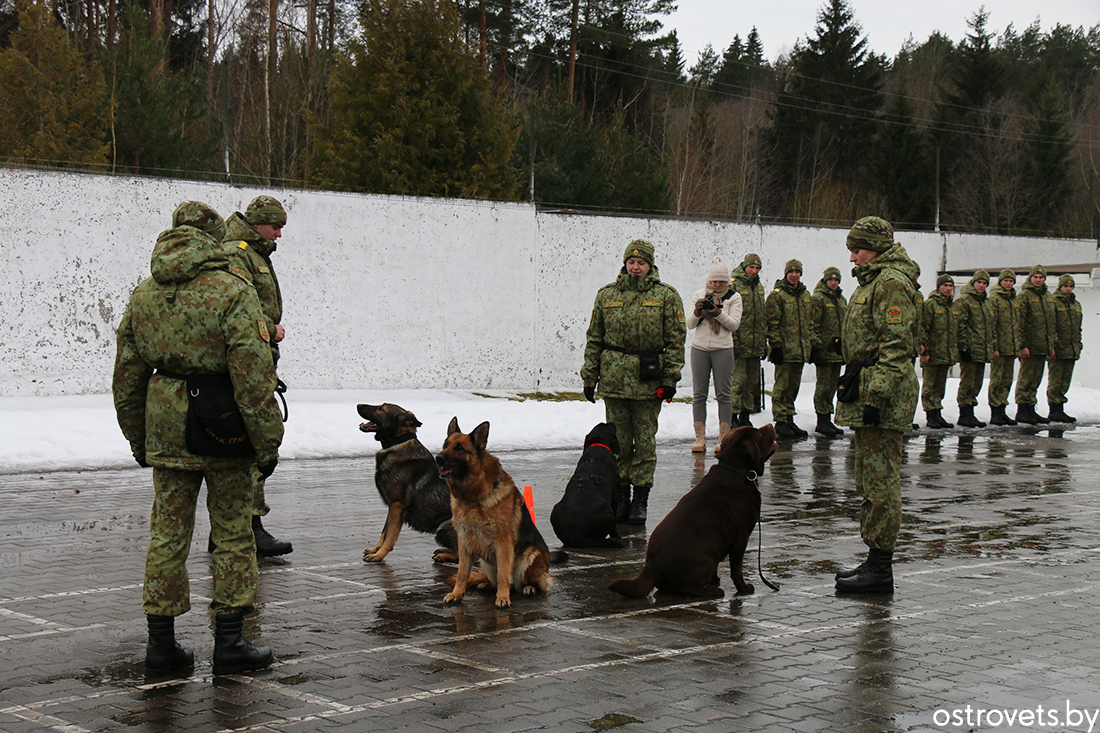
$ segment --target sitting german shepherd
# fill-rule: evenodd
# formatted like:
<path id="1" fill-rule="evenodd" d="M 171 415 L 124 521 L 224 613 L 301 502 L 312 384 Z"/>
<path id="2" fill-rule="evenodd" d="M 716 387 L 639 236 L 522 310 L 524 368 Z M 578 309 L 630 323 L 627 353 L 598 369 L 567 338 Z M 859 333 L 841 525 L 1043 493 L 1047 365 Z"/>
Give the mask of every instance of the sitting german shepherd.
<path id="1" fill-rule="evenodd" d="M 382 499 L 389 508 L 379 543 L 363 552 L 363 561 L 380 562 L 394 548 L 403 523 L 420 532 L 435 533 L 436 541 L 442 546 L 432 557 L 439 562 L 454 561 L 457 557 L 457 539 L 451 521 L 450 493 L 446 483 L 440 476 L 432 454 L 416 437 L 416 429 L 422 425 L 413 413 L 397 405 L 388 403 L 380 405 L 358 404 L 358 414 L 368 421 L 359 425 L 361 431 L 375 434 L 375 439 L 381 443 L 381 449 L 376 455 L 375 482 Z"/>
<path id="2" fill-rule="evenodd" d="M 530 517 L 521 494 L 512 479 L 502 468 L 498 459 L 486 451 L 489 423 L 484 421 L 469 434 L 461 433 L 456 416 L 450 422 L 443 449 L 436 457 L 439 475 L 444 478 L 450 491 L 452 519 L 458 540 L 458 571 L 455 577 L 446 581 L 454 587 L 444 598 L 446 604 L 461 603 L 469 584 L 479 588 L 496 587 L 496 608 L 507 608 L 511 606 L 510 589 L 513 585 L 526 596 L 546 591 L 553 585 L 549 573 L 550 556 L 547 545 Z M 474 561 L 480 561 L 480 572 L 472 573 Z"/>

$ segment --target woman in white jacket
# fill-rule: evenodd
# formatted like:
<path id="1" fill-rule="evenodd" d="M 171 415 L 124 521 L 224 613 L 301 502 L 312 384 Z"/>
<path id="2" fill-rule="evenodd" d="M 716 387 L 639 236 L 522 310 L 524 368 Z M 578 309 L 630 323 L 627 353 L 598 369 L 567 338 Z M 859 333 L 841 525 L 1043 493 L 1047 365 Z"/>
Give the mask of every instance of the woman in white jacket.
<path id="1" fill-rule="evenodd" d="M 740 325 L 742 314 L 742 299 L 738 292 L 730 287 L 730 270 L 721 256 L 716 256 L 706 278 L 706 286 L 693 295 L 694 309 L 687 315 L 686 328 L 694 331 L 691 344 L 690 361 L 693 378 L 693 415 L 696 440 L 691 450 L 696 453 L 705 452 L 706 405 L 712 373 L 713 375 L 720 425 L 719 442 L 729 431 L 732 420 L 731 379 L 734 360 L 733 335 Z"/>

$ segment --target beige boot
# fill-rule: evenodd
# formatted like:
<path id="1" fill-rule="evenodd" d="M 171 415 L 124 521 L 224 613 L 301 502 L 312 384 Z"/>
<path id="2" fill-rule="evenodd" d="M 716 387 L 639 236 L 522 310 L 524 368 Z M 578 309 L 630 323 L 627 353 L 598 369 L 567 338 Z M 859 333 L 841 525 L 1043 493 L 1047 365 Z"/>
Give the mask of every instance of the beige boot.
<path id="1" fill-rule="evenodd" d="M 695 422 L 694 427 L 696 439 L 695 443 L 692 445 L 691 452 L 696 453 L 700 453 L 705 452 L 706 448 L 705 429 L 705 422 Z"/>
<path id="2" fill-rule="evenodd" d="M 731 427 L 729 423 L 723 423 L 725 422 L 721 423 L 720 422 L 718 445 L 716 445 L 715 451 L 716 455 L 717 453 L 722 441 L 725 437 L 730 431 Z"/>

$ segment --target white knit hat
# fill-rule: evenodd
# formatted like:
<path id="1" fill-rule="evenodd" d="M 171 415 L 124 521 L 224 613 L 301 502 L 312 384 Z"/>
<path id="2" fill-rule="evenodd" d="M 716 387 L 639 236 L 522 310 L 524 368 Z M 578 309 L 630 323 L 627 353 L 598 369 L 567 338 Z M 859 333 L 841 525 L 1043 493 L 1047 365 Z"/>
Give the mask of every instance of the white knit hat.
<path id="1" fill-rule="evenodd" d="M 713 263 L 709 270 L 706 278 L 707 282 L 713 281 L 724 282 L 730 282 L 730 271 L 722 256 L 719 255 L 714 257 Z"/>

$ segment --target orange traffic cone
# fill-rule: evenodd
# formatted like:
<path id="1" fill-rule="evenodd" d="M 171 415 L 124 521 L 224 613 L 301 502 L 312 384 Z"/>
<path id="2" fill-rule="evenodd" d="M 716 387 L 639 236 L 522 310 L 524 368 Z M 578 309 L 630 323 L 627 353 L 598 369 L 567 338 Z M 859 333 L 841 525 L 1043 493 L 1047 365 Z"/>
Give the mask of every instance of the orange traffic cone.
<path id="1" fill-rule="evenodd" d="M 531 485 L 525 485 L 523 494 L 526 507 L 533 524 L 536 524 L 533 501 L 533 490 Z"/>

